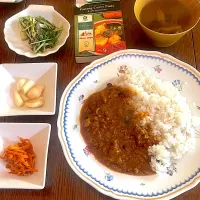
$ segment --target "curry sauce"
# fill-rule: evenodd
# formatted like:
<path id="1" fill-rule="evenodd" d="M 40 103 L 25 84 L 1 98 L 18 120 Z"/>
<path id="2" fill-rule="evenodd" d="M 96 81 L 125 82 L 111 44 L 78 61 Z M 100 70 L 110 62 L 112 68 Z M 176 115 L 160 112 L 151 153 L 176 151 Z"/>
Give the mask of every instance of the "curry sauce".
<path id="1" fill-rule="evenodd" d="M 141 125 L 141 121 L 150 114 L 143 112 L 139 112 L 134 97 L 138 94 L 129 88 L 124 88 L 110 84 L 106 88 L 99 92 L 92 94 L 85 102 L 82 107 L 80 115 L 81 133 L 89 149 L 98 161 L 113 170 L 123 173 L 134 175 L 149 175 L 154 174 L 150 165 L 150 158 L 148 155 L 148 147 L 158 143 L 158 139 L 152 135 L 152 128 L 150 123 L 145 123 L 145 125 Z"/>

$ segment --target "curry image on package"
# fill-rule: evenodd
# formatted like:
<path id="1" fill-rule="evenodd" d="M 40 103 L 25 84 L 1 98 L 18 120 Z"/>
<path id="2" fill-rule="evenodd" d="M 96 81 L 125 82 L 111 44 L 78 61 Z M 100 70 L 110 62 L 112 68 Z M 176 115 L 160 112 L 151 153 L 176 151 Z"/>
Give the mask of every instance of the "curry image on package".
<path id="1" fill-rule="evenodd" d="M 119 19 L 106 19 L 98 22 L 94 24 L 95 36 L 96 51 L 97 53 L 108 54 L 112 53 L 116 51 L 126 49 L 126 45 L 124 37 L 124 34 L 123 21 Z M 122 15 L 118 14 L 122 12 L 113 12 L 111 13 L 105 13 L 104 15 L 108 18 L 109 16 L 113 17 Z"/>

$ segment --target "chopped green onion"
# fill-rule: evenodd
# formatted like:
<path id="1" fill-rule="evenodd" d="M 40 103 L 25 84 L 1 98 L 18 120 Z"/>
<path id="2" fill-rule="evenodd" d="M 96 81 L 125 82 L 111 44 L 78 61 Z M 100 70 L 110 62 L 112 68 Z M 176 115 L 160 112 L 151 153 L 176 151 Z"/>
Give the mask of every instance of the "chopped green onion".
<path id="1" fill-rule="evenodd" d="M 24 33 L 23 38 L 22 37 L 23 41 L 26 37 L 29 41 L 29 43 L 30 47 L 34 53 L 41 53 L 45 51 L 46 49 L 50 48 L 54 48 L 58 41 L 58 39 L 60 36 L 63 30 L 63 27 L 57 28 L 59 27 L 54 26 L 54 25 L 44 18 L 40 16 L 36 17 L 27 16 L 25 17 L 21 17 L 19 20 L 21 27 L 22 30 L 20 31 Z M 27 37 L 24 36 L 25 34 Z"/>

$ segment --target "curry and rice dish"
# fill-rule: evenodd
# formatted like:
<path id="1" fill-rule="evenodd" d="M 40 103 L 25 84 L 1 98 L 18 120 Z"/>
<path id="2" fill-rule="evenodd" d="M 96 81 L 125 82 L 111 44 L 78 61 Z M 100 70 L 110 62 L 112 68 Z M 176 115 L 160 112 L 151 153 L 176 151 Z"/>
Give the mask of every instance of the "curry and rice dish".
<path id="1" fill-rule="evenodd" d="M 118 172 L 139 176 L 144 175 L 151 175 L 157 173 L 165 173 L 172 175 L 175 170 L 174 163 L 179 159 L 183 157 L 186 153 L 195 149 L 195 140 L 194 126 L 199 125 L 199 117 L 193 117 L 185 98 L 180 93 L 170 82 L 155 78 L 147 72 L 142 70 L 133 70 L 132 72 L 128 72 L 124 75 L 120 76 L 117 80 L 112 83 L 108 83 L 106 88 L 93 94 L 86 99 L 82 107 L 80 114 L 80 123 L 81 133 L 90 151 L 99 162 L 111 169 Z"/>
<path id="2" fill-rule="evenodd" d="M 149 115 L 147 112 L 138 112 L 136 106 L 132 97 L 138 94 L 128 88 L 124 88 L 110 84 L 108 86 L 103 90 L 92 95 L 88 98 L 83 106 L 81 113 L 81 131 L 84 138 L 93 154 L 95 155 L 98 160 L 110 168 L 119 172 L 137 175 L 149 175 L 154 173 L 150 166 L 150 160 L 148 154 L 148 147 L 159 142 L 159 138 L 152 135 L 152 128 L 150 122 L 143 127 L 140 127 L 139 122 Z"/>

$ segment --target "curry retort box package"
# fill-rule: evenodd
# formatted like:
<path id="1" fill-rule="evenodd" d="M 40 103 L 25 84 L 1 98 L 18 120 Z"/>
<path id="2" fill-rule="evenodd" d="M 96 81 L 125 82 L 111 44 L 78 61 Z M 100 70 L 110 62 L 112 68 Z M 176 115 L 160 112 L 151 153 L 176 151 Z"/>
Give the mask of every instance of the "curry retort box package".
<path id="1" fill-rule="evenodd" d="M 117 51 L 126 49 L 126 45 L 124 31 L 122 15 L 120 8 L 120 0 L 115 0 L 110 1 L 102 0 L 83 0 L 87 2 L 84 5 L 76 4 L 75 9 L 75 54 L 77 63 L 81 63 L 90 62 L 96 59 Z M 81 0 L 76 0 L 78 1 L 80 2 Z"/>

